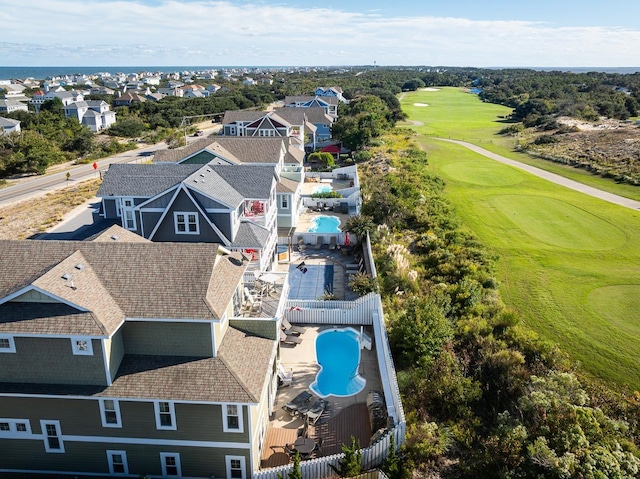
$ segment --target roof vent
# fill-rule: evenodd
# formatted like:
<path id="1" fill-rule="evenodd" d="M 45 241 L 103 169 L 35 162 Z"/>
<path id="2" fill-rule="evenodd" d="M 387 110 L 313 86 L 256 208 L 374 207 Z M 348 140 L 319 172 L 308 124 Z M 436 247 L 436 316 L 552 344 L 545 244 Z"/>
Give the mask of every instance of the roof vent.
<path id="1" fill-rule="evenodd" d="M 66 280 L 70 280 L 72 277 L 70 273 L 65 273 L 62 275 L 62 279 Z"/>
<path id="2" fill-rule="evenodd" d="M 199 175 L 204 178 L 205 175 L 202 173 Z"/>
<path id="3" fill-rule="evenodd" d="M 194 183 L 197 183 L 198 181 L 198 180 L 194 178 Z"/>
<path id="4" fill-rule="evenodd" d="M 117 235 L 112 235 L 111 238 L 112 240 L 117 241 L 119 238 L 119 236 Z"/>
<path id="5" fill-rule="evenodd" d="M 81 263 L 79 263 L 75 265 L 75 269 L 80 270 L 80 271 L 84 269 L 84 265 Z"/>

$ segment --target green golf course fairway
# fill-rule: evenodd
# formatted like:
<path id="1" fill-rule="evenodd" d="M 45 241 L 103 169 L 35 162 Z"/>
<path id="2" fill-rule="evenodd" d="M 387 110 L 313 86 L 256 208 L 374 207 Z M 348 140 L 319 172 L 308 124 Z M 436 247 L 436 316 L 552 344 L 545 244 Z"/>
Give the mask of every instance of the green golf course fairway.
<path id="1" fill-rule="evenodd" d="M 410 127 L 422 134 L 419 141 L 428 153 L 429 168 L 445 180 L 447 196 L 466 226 L 491 250 L 499 255 L 496 270 L 502 296 L 507 306 L 517 312 L 523 323 L 559 346 L 581 364 L 584 371 L 610 382 L 640 390 L 640 248 L 640 213 L 564 188 L 515 168 L 484 157 L 459 145 L 428 138 L 432 136 L 462 139 L 484 146 L 505 143 L 496 133 L 503 127 L 499 117 L 509 113 L 510 109 L 481 102 L 476 96 L 453 88 L 445 88 L 438 91 L 422 91 L 408 94 L 401 100 L 410 120 L 424 123 Z M 504 145 L 498 153 L 517 159 Z M 429 107 L 414 107 L 413 103 L 425 103 Z"/>

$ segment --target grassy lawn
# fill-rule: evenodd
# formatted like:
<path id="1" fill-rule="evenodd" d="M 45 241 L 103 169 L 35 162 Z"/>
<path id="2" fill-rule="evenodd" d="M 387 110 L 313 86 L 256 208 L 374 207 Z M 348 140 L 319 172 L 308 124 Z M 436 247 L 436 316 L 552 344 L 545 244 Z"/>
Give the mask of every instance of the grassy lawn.
<path id="1" fill-rule="evenodd" d="M 604 191 L 640 201 L 640 188 L 625 184 L 619 184 L 612 180 L 603 178 L 583 170 L 541 159 L 513 151 L 514 139 L 509 136 L 497 135 L 497 132 L 510 124 L 503 118 L 511 113 L 512 109 L 502 106 L 481 102 L 476 95 L 466 93 L 457 88 L 448 87 L 435 91 L 408 92 L 401 102 L 403 110 L 408 114 L 410 119 L 422 122 L 424 125 L 411 127 L 416 131 L 426 136 L 433 136 L 463 140 L 473 143 L 493 152 L 514 160 L 546 170 Z M 415 104 L 425 104 L 429 106 L 415 106 Z"/>
<path id="2" fill-rule="evenodd" d="M 483 157 L 460 146 L 422 137 L 421 141 L 429 155 L 430 167 L 447 182 L 447 195 L 465 223 L 485 244 L 499 255 L 496 274 L 500 282 L 503 299 L 507 305 L 518 312 L 523 322 L 543 336 L 557 343 L 583 365 L 584 370 L 603 379 L 640 390 L 640 299 L 640 213 L 602 201 L 556 185 L 514 168 Z M 437 92 L 419 92 L 404 99 L 410 119 L 425 123 L 414 128 L 423 134 L 463 139 L 487 146 L 494 132 L 502 128 L 495 118 L 508 113 L 506 109 L 478 101 L 474 96 L 450 88 Z M 414 103 L 428 103 L 430 107 L 412 107 Z M 503 151 L 495 152 L 514 158 Z"/>

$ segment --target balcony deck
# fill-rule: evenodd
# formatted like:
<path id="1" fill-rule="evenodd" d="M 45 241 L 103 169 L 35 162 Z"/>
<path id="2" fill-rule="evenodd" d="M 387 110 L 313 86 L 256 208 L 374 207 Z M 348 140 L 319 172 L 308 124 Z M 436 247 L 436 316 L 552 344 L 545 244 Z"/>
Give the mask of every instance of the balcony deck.
<path id="1" fill-rule="evenodd" d="M 281 407 L 302 391 L 309 390 L 309 386 L 314 382 L 319 369 L 315 354 L 315 340 L 319 332 L 332 327 L 305 325 L 306 332 L 301 335 L 302 343 L 294 346 L 281 344 L 281 362 L 284 368 L 293 370 L 293 381 L 291 386 L 279 388 L 276 398 L 275 409 L 270 421 L 266 436 L 261 459 L 261 467 L 265 468 L 288 464 L 291 460 L 284 448 L 285 444 L 292 444 L 298 436 L 298 429 L 304 426 L 304 419 L 292 417 Z M 340 453 L 343 444 L 350 445 L 352 435 L 363 448 L 369 445 L 372 433 L 366 401 L 369 390 L 382 390 L 376 354 L 374 345 L 372 350 L 362 349 L 359 373 L 366 381 L 363 391 L 348 397 L 327 396 L 329 403 L 325 411 L 315 424 L 309 426 L 308 436 L 317 442 L 321 437 L 323 442 L 320 457 Z M 372 334 L 370 329 L 366 334 Z"/>

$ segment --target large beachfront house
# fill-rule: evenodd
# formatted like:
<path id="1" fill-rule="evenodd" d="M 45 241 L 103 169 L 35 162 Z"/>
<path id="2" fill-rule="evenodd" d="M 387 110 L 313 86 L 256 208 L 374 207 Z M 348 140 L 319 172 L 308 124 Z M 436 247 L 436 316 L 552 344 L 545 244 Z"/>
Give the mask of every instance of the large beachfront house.
<path id="1" fill-rule="evenodd" d="M 279 138 L 227 138 L 209 137 L 198 141 L 184 149 L 158 153 L 154 164 L 112 164 L 106 174 L 97 195 L 103 200 L 99 215 L 106 219 L 120 219 L 123 227 L 153 241 L 198 242 L 218 243 L 233 251 L 242 251 L 251 256 L 254 267 L 265 271 L 276 259 L 278 227 L 293 227 L 302 208 L 301 191 L 303 171 L 300 163 L 302 152 L 286 140 Z"/>
<path id="2" fill-rule="evenodd" d="M 276 388 L 277 322 L 273 319 L 236 320 L 242 299 L 242 279 L 248 264 L 246 257 L 213 244 L 154 243 L 114 226 L 92 241 L 1 241 L 0 316 L 0 473 L 91 475 L 174 477 L 221 477 L 247 479 L 260 466 L 260 453 Z"/>

